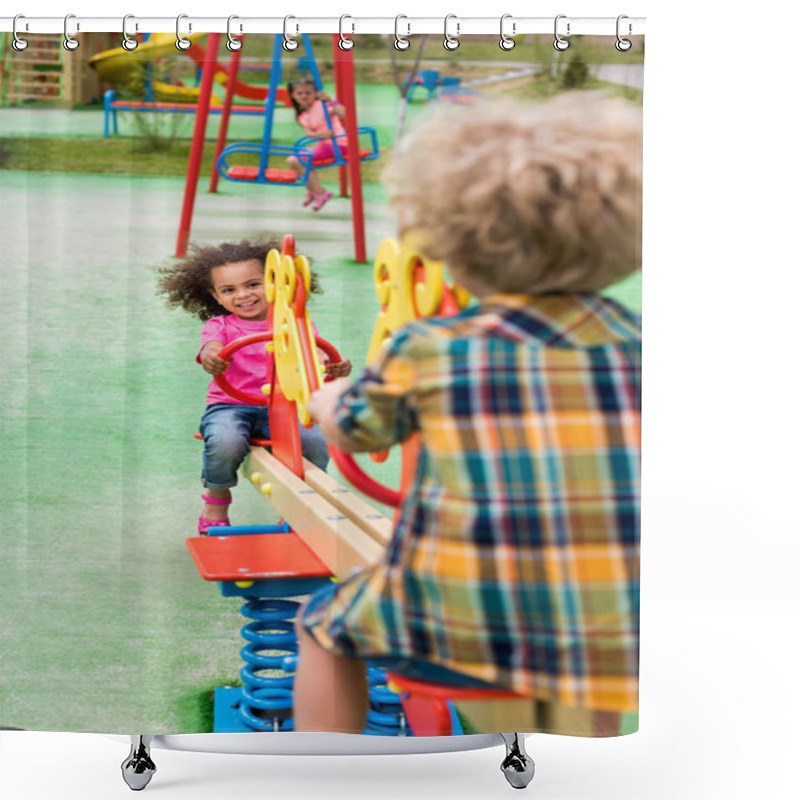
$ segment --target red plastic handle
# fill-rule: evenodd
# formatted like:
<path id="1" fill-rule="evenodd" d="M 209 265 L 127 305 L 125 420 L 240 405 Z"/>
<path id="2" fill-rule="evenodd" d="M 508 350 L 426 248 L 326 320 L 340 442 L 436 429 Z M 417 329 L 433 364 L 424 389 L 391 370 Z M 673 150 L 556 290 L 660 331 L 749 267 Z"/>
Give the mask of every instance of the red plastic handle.
<path id="1" fill-rule="evenodd" d="M 404 497 L 400 493 L 379 483 L 366 474 L 351 455 L 342 451 L 328 443 L 329 452 L 341 473 L 352 485 L 377 502 L 393 507 L 399 507 Z"/>
<path id="2" fill-rule="evenodd" d="M 224 373 L 214 376 L 214 380 L 221 389 L 229 395 L 251 405 L 269 405 L 270 400 L 269 395 L 248 393 L 240 390 L 232 385 L 226 378 Z M 217 357 L 227 360 L 243 347 L 260 342 L 268 342 L 273 340 L 273 332 L 259 332 L 239 338 L 228 344 L 217 353 Z M 315 337 L 315 344 L 330 357 L 332 363 L 339 363 L 342 359 L 336 348 L 329 342 L 319 337 Z"/>

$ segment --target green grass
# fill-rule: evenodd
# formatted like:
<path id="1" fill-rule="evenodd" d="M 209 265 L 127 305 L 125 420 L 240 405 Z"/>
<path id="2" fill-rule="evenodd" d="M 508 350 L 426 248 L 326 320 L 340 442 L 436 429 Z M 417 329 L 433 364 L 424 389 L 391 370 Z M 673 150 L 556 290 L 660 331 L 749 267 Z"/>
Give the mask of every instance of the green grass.
<path id="1" fill-rule="evenodd" d="M 95 139 L 15 137 L 0 139 L 0 169 L 30 171 L 159 176 L 186 176 L 191 142 L 179 139 L 165 151 L 150 151 L 143 140 L 132 138 Z M 381 158 L 362 164 L 362 179 L 366 182 L 378 181 L 382 164 Z M 213 144 L 206 143 L 200 175 L 210 175 L 213 161 Z M 236 164 L 258 165 L 258 156 L 246 154 L 237 158 Z M 336 180 L 335 169 L 319 170 L 322 181 Z M 285 163 L 280 159 L 272 159 L 271 166 L 284 167 Z"/>

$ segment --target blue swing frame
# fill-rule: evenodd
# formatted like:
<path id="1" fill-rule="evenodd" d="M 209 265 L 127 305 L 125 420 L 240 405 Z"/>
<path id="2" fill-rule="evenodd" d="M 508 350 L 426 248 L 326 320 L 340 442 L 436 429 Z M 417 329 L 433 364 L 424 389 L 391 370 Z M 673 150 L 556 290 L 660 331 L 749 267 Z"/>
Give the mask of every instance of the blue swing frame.
<path id="1" fill-rule="evenodd" d="M 216 167 L 220 175 L 227 180 L 270 185 L 295 186 L 307 186 L 310 171 L 314 169 L 345 165 L 347 161 L 343 156 L 336 138 L 330 139 L 334 152 L 334 161 L 317 166 L 313 165 L 313 154 L 309 146 L 318 141 L 323 141 L 324 137 L 302 137 L 289 146 L 272 144 L 273 120 L 278 90 L 282 82 L 282 38 L 276 35 L 274 43 L 268 95 L 265 102 L 265 120 L 261 143 L 237 143 L 227 146 L 217 159 Z M 302 168 L 294 181 L 270 179 L 269 158 L 273 156 L 295 156 Z M 231 166 L 228 162 L 228 157 L 238 153 L 259 153 L 259 163 L 254 175 L 246 177 L 237 177 L 230 174 Z M 309 35 L 304 33 L 301 37 L 307 55 L 298 63 L 310 71 L 317 91 L 323 91 L 323 85 L 312 47 Z M 357 128 L 359 136 L 369 136 L 370 151 L 359 159 L 364 162 L 378 158 L 380 152 L 375 129 L 367 126 Z M 323 104 L 324 111 L 329 129 L 334 129 L 327 106 Z"/>

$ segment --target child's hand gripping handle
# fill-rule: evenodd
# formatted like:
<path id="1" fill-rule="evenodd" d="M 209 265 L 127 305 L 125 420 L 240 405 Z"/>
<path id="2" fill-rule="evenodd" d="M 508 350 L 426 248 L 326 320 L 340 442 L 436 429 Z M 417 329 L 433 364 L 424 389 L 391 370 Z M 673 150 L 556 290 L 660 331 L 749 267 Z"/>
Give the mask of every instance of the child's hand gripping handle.
<path id="1" fill-rule="evenodd" d="M 230 383 L 225 376 L 224 367 L 222 372 L 214 374 L 214 378 L 219 387 L 230 396 L 250 405 L 266 405 L 270 404 L 271 385 L 266 383 L 262 390 L 262 394 L 257 394 L 241 391 Z M 215 358 L 225 364 L 225 368 L 233 356 L 239 349 L 260 342 L 270 343 L 273 339 L 273 332 L 260 332 L 238 338 L 221 349 L 215 354 Z M 344 361 L 333 345 L 320 337 L 315 337 L 316 345 L 329 357 L 331 365 Z"/>

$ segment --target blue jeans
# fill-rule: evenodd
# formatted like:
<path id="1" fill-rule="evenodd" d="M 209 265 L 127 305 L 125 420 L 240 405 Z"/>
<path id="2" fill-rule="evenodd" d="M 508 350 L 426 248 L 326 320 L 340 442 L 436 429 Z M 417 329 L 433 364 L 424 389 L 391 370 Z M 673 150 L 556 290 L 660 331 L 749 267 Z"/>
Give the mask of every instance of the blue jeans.
<path id="1" fill-rule="evenodd" d="M 238 484 L 237 471 L 250 447 L 249 439 L 254 438 L 270 439 L 267 407 L 236 404 L 215 404 L 207 407 L 201 420 L 199 430 L 204 442 L 203 464 L 201 478 L 205 487 L 214 490 L 228 489 Z M 327 467 L 329 457 L 325 440 L 318 425 L 308 429 L 300 426 L 301 447 L 303 456 L 323 470 Z"/>

